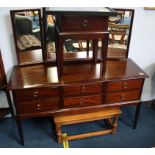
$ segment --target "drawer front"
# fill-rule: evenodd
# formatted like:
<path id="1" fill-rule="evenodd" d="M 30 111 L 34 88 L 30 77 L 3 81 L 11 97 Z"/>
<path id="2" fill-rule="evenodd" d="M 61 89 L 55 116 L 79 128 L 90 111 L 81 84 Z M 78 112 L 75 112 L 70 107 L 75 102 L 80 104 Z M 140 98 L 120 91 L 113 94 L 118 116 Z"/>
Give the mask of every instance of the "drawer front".
<path id="1" fill-rule="evenodd" d="M 83 95 L 92 94 L 101 93 L 101 89 L 102 87 L 101 83 L 97 83 L 93 84 L 81 85 L 74 85 L 64 86 L 64 96 L 70 96 Z"/>
<path id="2" fill-rule="evenodd" d="M 118 91 L 123 90 L 127 90 L 138 89 L 142 88 L 143 84 L 143 79 L 137 79 L 135 80 L 126 80 L 122 81 L 110 82 L 107 83 L 107 92 Z"/>
<path id="3" fill-rule="evenodd" d="M 57 98 L 59 95 L 59 88 L 57 87 L 49 87 L 45 88 L 34 88 L 30 89 L 16 90 L 13 92 L 14 96 L 16 101 L 24 101 L 37 100 L 44 99 Z"/>
<path id="4" fill-rule="evenodd" d="M 17 110 L 18 113 L 21 114 L 25 114 L 36 113 L 41 112 L 50 111 L 54 110 L 59 109 L 59 100 L 57 99 L 53 100 L 43 100 L 35 101 L 25 102 L 21 102 L 16 104 Z"/>
<path id="5" fill-rule="evenodd" d="M 67 108 L 72 107 L 76 107 L 87 106 L 100 105 L 102 103 L 101 96 L 97 95 L 99 96 L 93 96 L 81 97 L 69 98 L 65 98 L 64 101 L 64 107 L 66 108 L 69 107 Z"/>
<path id="6" fill-rule="evenodd" d="M 115 103 L 119 102 L 132 101 L 140 99 L 140 91 L 139 90 L 135 90 L 135 91 L 119 92 L 116 92 L 107 94 L 106 98 L 106 102 L 107 104 L 110 103 Z"/>
<path id="7" fill-rule="evenodd" d="M 101 17 L 96 16 L 92 17 L 88 16 L 60 16 L 62 17 L 58 20 L 58 24 L 61 31 L 66 31 L 70 32 L 71 31 L 107 31 L 108 27 L 108 17 Z"/>

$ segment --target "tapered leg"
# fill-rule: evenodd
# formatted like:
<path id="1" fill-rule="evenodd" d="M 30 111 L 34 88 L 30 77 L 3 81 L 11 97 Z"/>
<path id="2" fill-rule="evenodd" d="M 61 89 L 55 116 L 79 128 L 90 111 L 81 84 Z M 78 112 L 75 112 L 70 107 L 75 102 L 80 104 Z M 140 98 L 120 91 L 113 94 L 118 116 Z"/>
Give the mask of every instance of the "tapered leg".
<path id="1" fill-rule="evenodd" d="M 5 90 L 6 95 L 9 106 L 11 113 L 12 117 L 14 117 L 14 113 L 12 104 L 11 99 L 9 92 L 10 91 Z"/>
<path id="2" fill-rule="evenodd" d="M 118 126 L 118 121 L 119 115 L 118 115 L 114 117 L 113 128 L 113 129 L 112 133 L 115 134 Z"/>
<path id="3" fill-rule="evenodd" d="M 139 105 L 136 106 L 135 118 L 134 119 L 133 129 L 136 129 L 139 116 L 142 103 L 141 102 L 137 104 Z"/>
<path id="4" fill-rule="evenodd" d="M 17 125 L 20 138 L 21 144 L 24 145 L 24 140 L 22 126 L 21 119 L 18 117 L 16 117 L 16 121 Z"/>

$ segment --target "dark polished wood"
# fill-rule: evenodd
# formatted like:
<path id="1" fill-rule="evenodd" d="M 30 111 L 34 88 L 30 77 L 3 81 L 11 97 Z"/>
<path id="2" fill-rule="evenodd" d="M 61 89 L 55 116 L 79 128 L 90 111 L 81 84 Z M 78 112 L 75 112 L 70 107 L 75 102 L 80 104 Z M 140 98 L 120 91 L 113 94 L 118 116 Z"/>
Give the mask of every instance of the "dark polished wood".
<path id="1" fill-rule="evenodd" d="M 2 58 L 1 51 L 0 52 L 0 91 L 4 91 L 5 92 L 9 107 L 7 108 L 2 108 L 1 106 L 0 111 L 0 118 L 3 117 L 8 114 L 11 113 L 12 117 L 14 117 L 14 113 L 11 100 L 9 90 L 8 92 L 7 85 L 7 81 L 5 72 Z"/>
<path id="2" fill-rule="evenodd" d="M 136 105 L 137 108 L 135 116 L 134 127 L 136 127 L 140 110 L 140 100 L 143 87 L 144 81 L 148 76 L 137 64 L 130 59 L 124 59 L 124 54 L 121 60 L 111 59 L 110 61 L 107 56 L 112 56 L 116 51 L 118 55 L 124 51 L 116 49 L 108 49 L 108 16 L 116 14 L 110 10 L 106 12 L 99 11 L 97 10 L 93 12 L 89 10 L 72 10 L 68 11 L 63 8 L 53 10 L 48 10 L 44 9 L 44 16 L 53 14 L 55 17 L 55 29 L 56 63 L 52 63 L 47 60 L 43 63 L 26 66 L 14 66 L 9 80 L 8 89 L 12 91 L 14 101 L 16 110 L 16 117 L 21 143 L 24 144 L 24 140 L 21 121 L 26 118 L 51 116 L 64 113 L 77 114 L 88 112 L 96 112 L 102 109 L 110 107 L 121 107 L 131 105 Z M 74 53 L 69 56 L 69 53 L 63 53 L 63 47 L 66 39 L 85 40 L 92 40 L 93 44 L 93 51 L 87 51 L 79 53 Z M 43 19 L 44 23 L 44 33 L 46 32 L 47 24 L 46 19 Z M 98 48 L 97 42 L 99 39 L 102 43 L 102 47 Z M 46 33 L 44 39 L 44 50 L 46 47 Z M 75 57 L 79 57 L 79 61 L 70 60 Z M 48 59 L 55 54 L 51 54 L 44 57 Z M 83 53 L 85 58 L 89 61 L 83 61 Z M 73 20 L 72 14 L 78 21 Z M 95 26 L 99 21 L 99 27 Z M 85 13 L 83 16 L 82 12 Z"/>

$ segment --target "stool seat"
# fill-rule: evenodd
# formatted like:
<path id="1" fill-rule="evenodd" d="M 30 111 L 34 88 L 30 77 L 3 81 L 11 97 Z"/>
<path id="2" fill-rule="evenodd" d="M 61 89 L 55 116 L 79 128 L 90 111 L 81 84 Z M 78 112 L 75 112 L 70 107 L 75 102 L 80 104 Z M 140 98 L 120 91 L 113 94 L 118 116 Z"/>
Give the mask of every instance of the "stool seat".
<path id="1" fill-rule="evenodd" d="M 117 122 L 119 115 L 123 112 L 121 112 L 120 108 L 103 108 L 105 109 L 98 110 L 98 111 L 82 113 L 74 114 L 70 113 L 66 114 L 60 113 L 55 115 L 54 117 L 54 121 L 56 125 L 57 136 L 58 138 L 58 143 L 62 143 L 63 140 L 61 128 L 62 125 L 74 124 L 78 123 L 89 122 L 99 120 L 108 120 L 111 126 L 111 128 L 107 130 L 93 132 L 76 135 L 72 135 L 72 136 L 65 137 L 65 140 L 70 140 L 84 138 L 92 136 L 102 135 L 107 134 L 113 133 L 113 135 L 116 131 L 117 126 Z"/>

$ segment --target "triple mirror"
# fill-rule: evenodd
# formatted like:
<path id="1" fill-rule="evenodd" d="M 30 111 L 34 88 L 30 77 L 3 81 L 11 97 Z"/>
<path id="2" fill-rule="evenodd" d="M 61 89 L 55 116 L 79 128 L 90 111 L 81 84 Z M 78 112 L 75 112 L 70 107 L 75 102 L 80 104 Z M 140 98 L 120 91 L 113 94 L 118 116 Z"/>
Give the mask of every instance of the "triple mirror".
<path id="1" fill-rule="evenodd" d="M 55 39 L 55 18 L 52 14 L 48 14 L 48 8 L 43 8 L 43 14 L 42 19 L 40 9 L 24 10 L 17 10 L 11 11 L 11 16 L 15 42 L 18 58 L 19 64 L 28 64 L 42 62 L 43 60 L 43 55 L 45 55 L 45 60 L 51 62 L 56 62 Z M 129 46 L 130 42 L 132 27 L 134 15 L 134 10 L 130 9 L 114 9 L 118 15 L 109 18 L 108 31 L 109 31 L 108 54 L 107 52 L 108 59 L 123 59 L 128 57 Z M 92 40 L 73 40 L 68 38 L 64 43 L 64 49 L 63 47 L 65 61 L 92 60 Z M 98 43 L 98 47 L 100 50 L 101 42 L 99 38 Z M 98 61 L 101 58 L 99 49 L 98 55 Z M 44 41 L 44 48 L 43 45 L 43 39 Z M 41 23 L 41 19 L 43 21 L 41 25 Z M 43 27 L 43 33 L 41 32 Z M 43 52 L 44 49 L 44 54 Z"/>
<path id="2" fill-rule="evenodd" d="M 10 11 L 12 23 L 13 30 L 15 43 L 18 61 L 18 62 L 20 65 L 31 64 L 36 63 L 43 62 L 43 41 L 42 37 L 41 18 L 41 13 L 40 9 L 32 9 L 30 10 L 14 10 Z"/>

